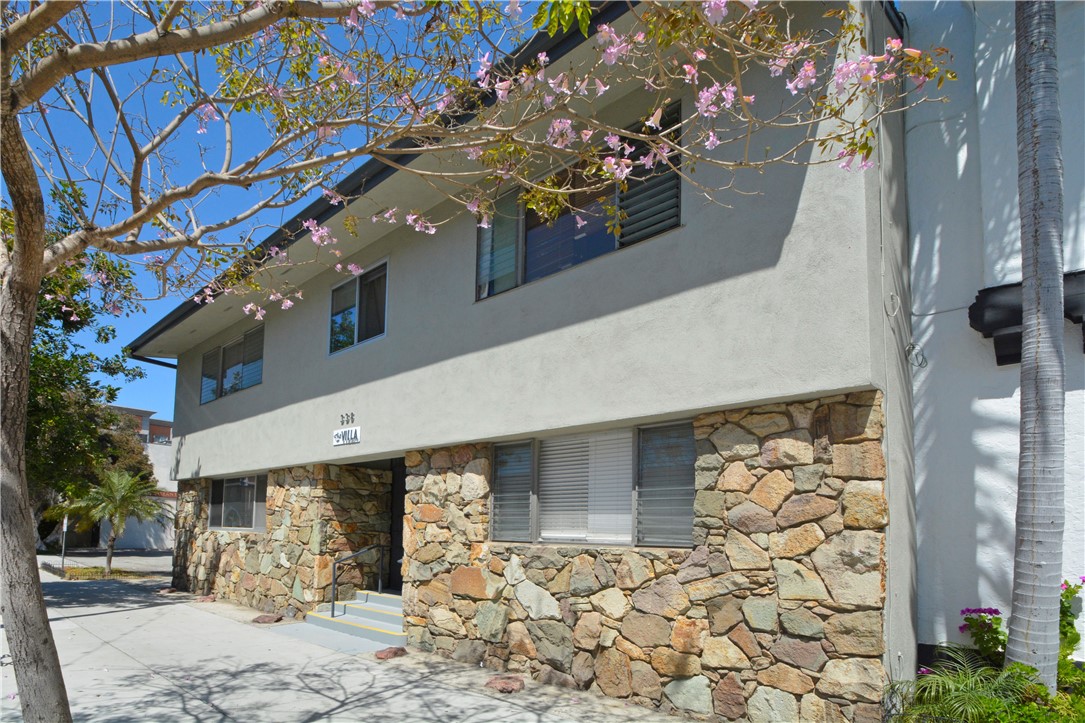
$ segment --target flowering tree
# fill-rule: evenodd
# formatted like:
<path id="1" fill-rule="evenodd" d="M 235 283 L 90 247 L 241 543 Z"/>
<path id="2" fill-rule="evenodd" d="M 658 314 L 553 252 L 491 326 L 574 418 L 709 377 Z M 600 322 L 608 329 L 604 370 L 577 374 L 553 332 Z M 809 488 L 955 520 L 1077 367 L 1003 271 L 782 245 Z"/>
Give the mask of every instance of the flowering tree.
<path id="1" fill-rule="evenodd" d="M 796 20 L 789 9 L 755 0 L 609 5 L 598 18 L 586 0 L 550 0 L 525 16 L 519 2 L 396 2 L 388 0 L 265 0 L 259 3 L 162 2 L 88 5 L 48 0 L 3 4 L 0 70 L 0 134 L 4 180 L 14 228 L 9 243 L 0 247 L 0 323 L 2 327 L 2 493 L 0 519 L 4 612 L 26 720 L 68 720 L 68 705 L 38 586 L 26 498 L 24 445 L 28 352 L 42 280 L 74 266 L 93 276 L 94 260 L 104 254 L 122 255 L 149 270 L 155 295 L 179 291 L 209 303 L 222 293 L 246 294 L 246 312 L 262 317 L 269 303 L 288 308 L 301 298 L 297 289 L 275 284 L 267 270 L 284 263 L 321 262 L 350 275 L 362 270 L 340 262 L 336 238 L 313 218 L 284 232 L 307 236 L 312 244 L 250 246 L 251 238 L 273 225 L 267 219 L 320 189 L 333 204 L 351 202 L 346 228 L 360 235 L 369 223 L 406 224 L 422 234 L 435 234 L 447 218 L 429 217 L 426 209 L 366 207 L 367 199 L 344 199 L 334 184 L 356 159 L 373 158 L 412 175 L 488 225 L 501 189 L 521 187 L 527 205 L 544 220 L 572 212 L 580 225 L 596 214 L 620 235 L 623 214 L 604 202 L 578 201 L 673 168 L 712 199 L 732 187 L 739 172 L 776 164 L 835 163 L 856 171 L 869 167 L 879 115 L 900 109 L 903 91 L 953 75 L 939 66 L 942 51 L 919 52 L 894 39 L 869 54 L 860 18 L 846 9 Z M 62 184 L 79 189 L 86 206 L 68 209 L 79 223 L 63 238 L 46 238 L 43 198 Z M 522 43 L 532 29 L 590 36 L 576 62 L 550 57 Z M 635 126 L 608 124 L 593 113 L 607 94 L 628 88 Z M 730 183 L 705 186 L 694 170 L 709 165 L 732 172 Z M 777 83 L 780 98 L 758 99 L 751 86 Z M 790 140 L 776 147 L 754 144 L 765 130 Z M 118 294 L 108 278 L 95 277 L 97 293 Z M 673 115 L 674 102 L 686 95 L 695 99 Z"/>

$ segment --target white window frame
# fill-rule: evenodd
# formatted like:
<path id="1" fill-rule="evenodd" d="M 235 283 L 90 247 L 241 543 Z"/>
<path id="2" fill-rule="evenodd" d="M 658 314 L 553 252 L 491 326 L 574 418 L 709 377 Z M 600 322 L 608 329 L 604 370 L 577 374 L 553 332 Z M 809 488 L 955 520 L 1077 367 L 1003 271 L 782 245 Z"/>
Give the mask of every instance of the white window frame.
<path id="1" fill-rule="evenodd" d="M 540 446 L 546 439 L 563 437 L 567 435 L 511 441 L 495 444 L 492 468 L 496 475 L 498 451 L 504 447 L 519 446 L 528 442 L 531 446 L 531 487 L 529 503 L 529 536 L 525 540 L 497 539 L 494 535 L 497 521 L 494 508 L 493 489 L 490 495 L 490 521 L 489 538 L 493 543 L 510 544 L 582 545 L 604 545 L 610 547 L 654 547 L 639 544 L 638 515 L 640 478 L 639 463 L 641 431 L 656 428 L 671 427 L 685 424 L 689 426 L 691 440 L 693 435 L 692 419 L 687 419 L 639 426 L 631 428 L 619 428 L 601 431 L 608 432 L 631 431 L 633 436 L 631 454 L 631 478 L 630 539 L 626 542 L 592 540 L 590 529 L 587 539 L 544 539 L 541 534 L 539 493 L 540 489 Z M 663 549 L 687 549 L 695 546 L 692 540 L 693 524 L 693 511 L 691 502 L 691 515 L 690 538 L 689 543 L 668 545 Z M 691 464 L 691 479 L 695 472 Z M 495 488 L 501 480 L 495 479 Z M 589 432 L 584 435 L 589 436 L 597 432 Z M 584 512 L 590 515 L 590 508 Z"/>
<path id="2" fill-rule="evenodd" d="M 360 324 L 360 300 L 361 278 L 365 273 L 356 276 L 334 285 L 330 289 L 328 304 L 328 322 L 326 326 L 326 334 L 325 349 L 328 356 L 335 356 L 385 338 L 388 334 L 389 273 L 389 265 L 388 256 L 364 267 L 366 273 L 376 269 L 383 265 L 385 269 L 384 314 L 384 329 L 382 333 L 362 341 L 358 341 L 358 335 Z M 331 321 L 335 291 L 349 284 L 355 284 L 355 320 L 354 343 L 333 351 L 331 347 Z"/>
<path id="3" fill-rule="evenodd" d="M 199 391 L 200 405 L 210 404 L 218 400 L 238 393 L 250 388 L 261 385 L 263 381 L 263 362 L 266 358 L 264 351 L 266 346 L 266 324 L 259 324 L 224 343 L 206 351 L 200 355 L 200 376 Z M 246 336 L 258 330 L 263 330 L 264 338 L 261 347 L 261 377 L 260 381 L 250 385 L 224 394 L 223 363 L 223 350 L 240 342 L 243 350 Z M 203 359 L 212 352 L 216 353 L 217 358 L 214 396 L 210 399 L 204 400 L 203 395 Z"/>
<path id="4" fill-rule="evenodd" d="M 237 531 L 252 531 L 259 532 L 266 531 L 267 524 L 266 519 L 267 491 L 268 476 L 265 472 L 260 474 L 246 475 L 238 477 L 220 478 L 212 479 L 208 504 L 208 530 Z M 212 517 L 214 510 L 213 500 L 215 495 L 214 489 L 216 484 L 223 485 L 222 496 L 225 497 L 225 484 L 239 481 L 251 478 L 255 487 L 252 514 L 253 525 L 249 526 L 229 526 L 222 524 L 223 520 L 217 526 L 213 522 Z M 260 500 L 257 493 L 262 485 L 264 492 L 264 499 Z M 257 514 L 262 506 L 263 514 Z M 220 508 L 225 502 L 219 502 Z"/>

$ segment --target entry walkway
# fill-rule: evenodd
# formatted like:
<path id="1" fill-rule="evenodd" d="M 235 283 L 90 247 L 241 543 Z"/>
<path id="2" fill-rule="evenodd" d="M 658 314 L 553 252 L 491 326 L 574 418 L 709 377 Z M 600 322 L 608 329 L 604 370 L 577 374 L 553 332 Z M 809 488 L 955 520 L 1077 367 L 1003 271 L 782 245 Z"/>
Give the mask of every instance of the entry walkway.
<path id="1" fill-rule="evenodd" d="M 554 723 L 561 721 L 672 721 L 676 719 L 589 693 L 531 683 L 522 692 L 505 696 L 482 687 L 493 673 L 419 652 L 381 663 L 369 653 L 354 654 L 299 635 L 300 622 L 263 626 L 251 624 L 255 611 L 224 602 L 196 603 L 191 596 L 156 594 L 168 580 L 66 582 L 43 573 L 43 585 L 75 720 L 118 723 L 151 721 L 280 722 L 297 721 L 425 721 Z M 17 691 L 9 657 L 3 658 L 0 720 L 20 721 Z"/>

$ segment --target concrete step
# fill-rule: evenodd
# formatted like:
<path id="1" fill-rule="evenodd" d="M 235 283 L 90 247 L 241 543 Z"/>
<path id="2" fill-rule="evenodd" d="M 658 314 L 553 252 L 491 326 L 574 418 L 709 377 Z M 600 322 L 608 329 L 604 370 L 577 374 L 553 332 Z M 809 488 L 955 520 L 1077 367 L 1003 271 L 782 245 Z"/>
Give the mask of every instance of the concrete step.
<path id="1" fill-rule="evenodd" d="M 383 646 L 401 646 L 406 644 L 406 635 L 403 630 L 402 600 L 400 596 L 383 593 L 359 592 L 355 600 L 336 603 L 334 618 L 330 604 L 322 604 L 314 611 L 307 614 L 306 622 L 323 628 L 364 639 Z"/>

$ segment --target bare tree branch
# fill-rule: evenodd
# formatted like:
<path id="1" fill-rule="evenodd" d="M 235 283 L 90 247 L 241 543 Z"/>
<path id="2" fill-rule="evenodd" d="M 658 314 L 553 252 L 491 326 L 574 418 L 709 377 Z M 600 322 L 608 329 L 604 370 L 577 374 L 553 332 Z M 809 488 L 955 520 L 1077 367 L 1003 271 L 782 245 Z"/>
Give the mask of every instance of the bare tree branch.
<path id="1" fill-rule="evenodd" d="M 344 0 L 340 2 L 317 2 L 313 0 L 276 0 L 260 4 L 230 19 L 160 35 L 156 29 L 118 40 L 98 43 L 85 43 L 55 51 L 12 84 L 9 110 L 13 112 L 23 109 L 54 87 L 62 78 L 92 67 L 103 67 L 172 54 L 208 49 L 246 38 L 286 17 L 303 18 L 337 18 L 347 16 L 361 0 Z"/>
<path id="2" fill-rule="evenodd" d="M 34 38 L 54 25 L 69 13 L 78 8 L 80 4 L 71 0 L 48 0 L 43 3 L 34 7 L 27 13 L 19 18 L 0 33 L 0 48 L 4 54 L 9 56 L 20 51 Z"/>

